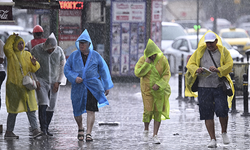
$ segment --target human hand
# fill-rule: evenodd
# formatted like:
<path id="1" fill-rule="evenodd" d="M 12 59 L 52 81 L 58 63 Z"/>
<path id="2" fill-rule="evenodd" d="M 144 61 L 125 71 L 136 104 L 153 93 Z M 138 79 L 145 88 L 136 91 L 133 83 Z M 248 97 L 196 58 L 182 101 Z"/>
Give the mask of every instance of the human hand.
<path id="1" fill-rule="evenodd" d="M 81 77 L 77 77 L 75 81 L 77 82 L 75 83 L 79 83 L 83 82 L 83 79 Z"/>
<path id="2" fill-rule="evenodd" d="M 214 66 L 212 66 L 208 69 L 212 72 L 219 72 L 219 70 Z"/>
<path id="3" fill-rule="evenodd" d="M 55 82 L 53 86 L 53 88 L 52 92 L 55 93 L 58 91 L 59 87 L 59 83 L 57 82 Z"/>
<path id="4" fill-rule="evenodd" d="M 36 81 L 37 89 L 35 90 L 40 90 L 40 88 L 41 86 L 39 81 Z"/>
<path id="5" fill-rule="evenodd" d="M 157 84 L 153 84 L 155 85 L 151 88 L 156 91 L 160 88 L 159 87 Z"/>
<path id="6" fill-rule="evenodd" d="M 1 65 L 4 61 L 4 59 L 2 58 L 0 58 L 0 63 Z"/>
<path id="7" fill-rule="evenodd" d="M 201 67 L 197 69 L 196 72 L 197 73 L 199 74 L 203 72 L 204 71 L 202 67 Z"/>
<path id="8" fill-rule="evenodd" d="M 31 58 L 30 56 L 31 61 L 34 66 L 36 65 L 36 59 L 33 55 Z"/>
<path id="9" fill-rule="evenodd" d="M 151 59 L 147 57 L 145 61 L 148 63 L 151 63 Z"/>
<path id="10" fill-rule="evenodd" d="M 109 90 L 106 90 L 105 92 L 105 96 L 107 96 L 109 94 Z"/>

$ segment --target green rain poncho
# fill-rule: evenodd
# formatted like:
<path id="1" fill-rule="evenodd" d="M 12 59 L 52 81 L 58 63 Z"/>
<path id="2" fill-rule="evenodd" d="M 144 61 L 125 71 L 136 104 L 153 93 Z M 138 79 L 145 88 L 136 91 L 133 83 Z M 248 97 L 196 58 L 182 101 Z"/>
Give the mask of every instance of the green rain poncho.
<path id="1" fill-rule="evenodd" d="M 162 120 L 169 119 L 169 111 L 170 107 L 169 102 L 169 97 L 171 93 L 169 82 L 171 76 L 170 69 L 167 58 L 164 56 L 162 52 L 154 42 L 150 39 L 149 40 L 146 47 L 146 48 L 144 52 L 144 56 L 141 57 L 137 63 L 135 67 L 135 75 L 140 78 L 140 84 L 144 107 L 144 114 L 152 115 L 153 114 L 158 114 L 156 113 L 161 114 L 161 119 L 157 120 L 155 120 L 159 122 Z M 157 55 L 153 63 L 152 61 L 150 64 L 145 61 L 147 57 L 154 55 L 154 54 L 158 54 Z M 159 87 L 159 89 L 155 91 L 152 88 L 156 83 Z M 142 120 L 147 120 L 150 118 L 146 118 Z"/>
<path id="2" fill-rule="evenodd" d="M 10 113 L 15 113 L 26 112 L 28 111 L 27 106 L 28 104 L 30 111 L 34 111 L 37 110 L 37 104 L 35 96 L 35 90 L 30 90 L 32 91 L 27 90 L 25 86 L 22 85 L 23 74 L 26 76 L 29 72 L 35 73 L 40 67 L 40 65 L 37 61 L 35 67 L 32 63 L 31 60 L 31 56 L 30 52 L 22 50 L 20 51 L 18 48 L 18 43 L 22 40 L 24 44 L 25 43 L 21 37 L 15 35 L 11 35 L 7 40 L 5 45 L 4 48 L 4 52 L 7 58 L 7 71 L 6 92 L 6 102 L 7 112 Z M 20 64 L 21 64 L 23 72 L 23 73 L 24 74 L 21 73 Z"/>

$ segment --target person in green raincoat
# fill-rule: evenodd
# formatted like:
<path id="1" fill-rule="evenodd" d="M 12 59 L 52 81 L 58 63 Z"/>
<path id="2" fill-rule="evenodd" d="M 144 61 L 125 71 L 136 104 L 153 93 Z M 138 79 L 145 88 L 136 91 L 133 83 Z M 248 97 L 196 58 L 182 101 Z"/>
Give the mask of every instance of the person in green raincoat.
<path id="1" fill-rule="evenodd" d="M 148 141 L 149 125 L 152 119 L 154 119 L 153 142 L 156 144 L 160 144 L 160 141 L 157 136 L 160 125 L 162 120 L 170 119 L 169 116 L 169 111 L 170 107 L 169 102 L 169 97 L 171 93 L 169 82 L 171 76 L 170 69 L 167 58 L 163 54 L 156 44 L 149 38 L 145 51 L 144 49 L 144 56 L 142 56 L 136 64 L 134 72 L 136 76 L 140 78 L 140 82 L 141 90 L 143 101 L 144 108 L 143 117 L 144 127 L 143 138 L 145 142 Z"/>
<path id="2" fill-rule="evenodd" d="M 205 120 L 205 124 L 208 132 L 210 136 L 211 140 L 208 145 L 209 148 L 213 148 L 217 147 L 217 143 L 215 134 L 214 119 L 214 112 L 218 118 L 219 117 L 223 142 L 225 144 L 229 144 L 230 142 L 227 135 L 228 113 L 230 107 L 232 103 L 232 99 L 234 95 L 234 89 L 232 81 L 229 74 L 232 70 L 233 64 L 233 60 L 229 52 L 222 44 L 220 37 L 210 30 L 209 30 L 199 41 L 197 50 L 193 53 L 188 62 L 186 67 L 188 71 L 185 75 L 185 96 L 197 96 L 197 93 L 194 93 L 191 89 L 192 85 L 198 76 L 199 81 L 198 86 L 198 98 L 199 104 L 200 120 Z M 229 82 L 233 92 L 233 95 L 229 97 L 223 90 L 222 84 L 221 77 L 226 77 Z M 204 70 L 202 67 L 209 69 L 212 73 L 208 76 L 204 76 L 200 75 Z M 213 63 L 212 56 L 214 60 Z"/>
<path id="3" fill-rule="evenodd" d="M 14 34 L 9 36 L 4 46 L 4 52 L 7 59 L 7 70 L 6 93 L 6 106 L 8 114 L 7 121 L 7 129 L 4 138 L 7 139 L 17 139 L 20 137 L 13 133 L 14 128 L 17 114 L 22 112 L 26 112 L 31 126 L 34 138 L 42 134 L 38 130 L 37 120 L 35 112 L 38 108 L 37 103 L 35 96 L 35 90 L 29 90 L 22 84 L 22 80 L 25 75 L 36 72 L 40 68 L 40 64 L 36 60 L 29 51 L 24 51 L 25 43 L 23 39 L 16 34 Z M 22 71 L 20 70 L 22 66 Z"/>

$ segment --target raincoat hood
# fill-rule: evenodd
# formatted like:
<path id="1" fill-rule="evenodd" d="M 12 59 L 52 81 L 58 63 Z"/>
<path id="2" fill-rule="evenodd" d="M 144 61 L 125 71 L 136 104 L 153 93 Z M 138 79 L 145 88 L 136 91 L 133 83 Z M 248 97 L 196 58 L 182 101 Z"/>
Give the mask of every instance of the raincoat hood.
<path id="1" fill-rule="evenodd" d="M 216 45 L 217 46 L 221 47 L 222 45 L 223 47 L 221 39 L 217 34 L 210 30 L 208 30 L 202 37 L 199 42 L 198 45 L 198 49 L 200 47 L 204 47 L 205 46 L 206 48 L 205 35 L 210 32 L 211 32 L 215 34 L 217 39 L 218 39 L 218 41 Z"/>
<path id="2" fill-rule="evenodd" d="M 89 42 L 90 44 L 89 49 L 90 51 L 93 50 L 93 45 L 91 39 L 87 30 L 86 28 L 78 38 L 75 43 L 77 49 L 80 50 L 79 47 L 79 42 L 84 40 Z"/>
<path id="3" fill-rule="evenodd" d="M 187 67 L 187 71 L 185 75 L 185 96 L 190 97 L 197 97 L 198 95 L 198 93 L 196 92 L 192 92 L 191 88 L 195 81 L 197 77 L 196 72 L 200 65 L 200 59 L 202 58 L 205 51 L 207 47 L 205 41 L 205 35 L 210 32 L 212 32 L 211 30 L 210 30 L 206 32 L 200 40 L 198 44 L 198 46 L 196 50 L 192 55 L 189 60 L 186 66 Z M 233 61 L 229 51 L 222 45 L 221 39 L 217 34 L 213 32 L 215 34 L 218 41 L 216 45 L 218 49 L 218 50 L 221 54 L 220 63 L 220 67 L 218 67 L 219 73 L 217 73 L 219 78 L 225 76 L 230 83 L 230 85 L 233 91 L 233 96 L 229 97 L 228 98 L 228 105 L 230 109 L 232 104 L 232 99 L 234 95 L 235 89 L 234 91 L 233 83 L 230 77 L 229 73 L 232 71 Z"/>
<path id="4" fill-rule="evenodd" d="M 19 36 L 16 36 L 14 40 L 13 47 L 14 51 L 16 52 L 20 52 L 20 51 L 18 48 L 18 43 L 22 41 L 24 44 L 24 46 L 22 50 L 21 51 L 23 51 L 25 47 L 25 43 L 23 39 Z"/>
<path id="5" fill-rule="evenodd" d="M 162 53 L 162 52 L 156 44 L 150 39 L 149 39 L 145 50 L 144 51 L 144 55 L 146 58 L 152 56 L 152 55 Z"/>
<path id="6" fill-rule="evenodd" d="M 55 49 L 57 46 L 57 41 L 55 37 L 54 33 L 51 33 L 51 34 L 45 42 L 44 45 L 44 50 L 46 51 L 53 48 Z"/>

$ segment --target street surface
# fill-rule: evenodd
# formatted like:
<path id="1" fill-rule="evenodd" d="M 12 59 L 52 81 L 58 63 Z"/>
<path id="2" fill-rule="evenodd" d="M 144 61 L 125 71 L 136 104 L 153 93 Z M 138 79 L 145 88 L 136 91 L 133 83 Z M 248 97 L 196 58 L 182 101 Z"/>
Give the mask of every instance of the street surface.
<path id="1" fill-rule="evenodd" d="M 55 113 L 50 126 L 50 131 L 55 135 L 52 137 L 43 136 L 36 139 L 31 139 L 29 135 L 29 125 L 26 113 L 20 113 L 17 117 L 14 133 L 20 136 L 17 140 L 4 140 L 4 133 L 0 133 L 0 150 L 201 150 L 208 149 L 207 145 L 210 140 L 204 122 L 199 120 L 199 114 L 197 100 L 175 100 L 178 96 L 178 76 L 172 76 L 170 82 L 172 93 L 170 97 L 170 119 L 162 121 L 158 136 L 162 144 L 157 145 L 150 142 L 146 143 L 142 141 L 143 126 L 142 117 L 143 107 L 139 83 L 114 83 L 114 88 L 110 90 L 108 97 L 110 105 L 99 109 L 99 111 L 96 115 L 96 120 L 94 125 L 92 134 L 94 141 L 89 143 L 77 141 L 77 126 L 74 119 L 70 96 L 71 85 L 61 86 L 60 93 Z M 250 117 L 245 117 L 241 116 L 243 112 L 243 100 L 240 98 L 236 100 L 236 108 L 240 113 L 229 114 L 228 134 L 231 142 L 229 145 L 224 145 L 222 142 L 219 120 L 215 116 L 215 127 L 218 146 L 216 149 L 221 150 L 250 150 L 250 129 L 249 124 Z M 2 107 L 0 111 L 0 122 L 3 126 L 3 130 L 5 133 L 7 115 L 5 103 L 5 84 L 2 85 Z M 114 121 L 119 125 L 99 125 L 99 123 L 113 123 Z M 83 116 L 85 132 L 86 130 L 86 113 Z M 150 127 L 150 135 L 152 136 L 152 131 L 153 125 L 151 122 Z"/>

